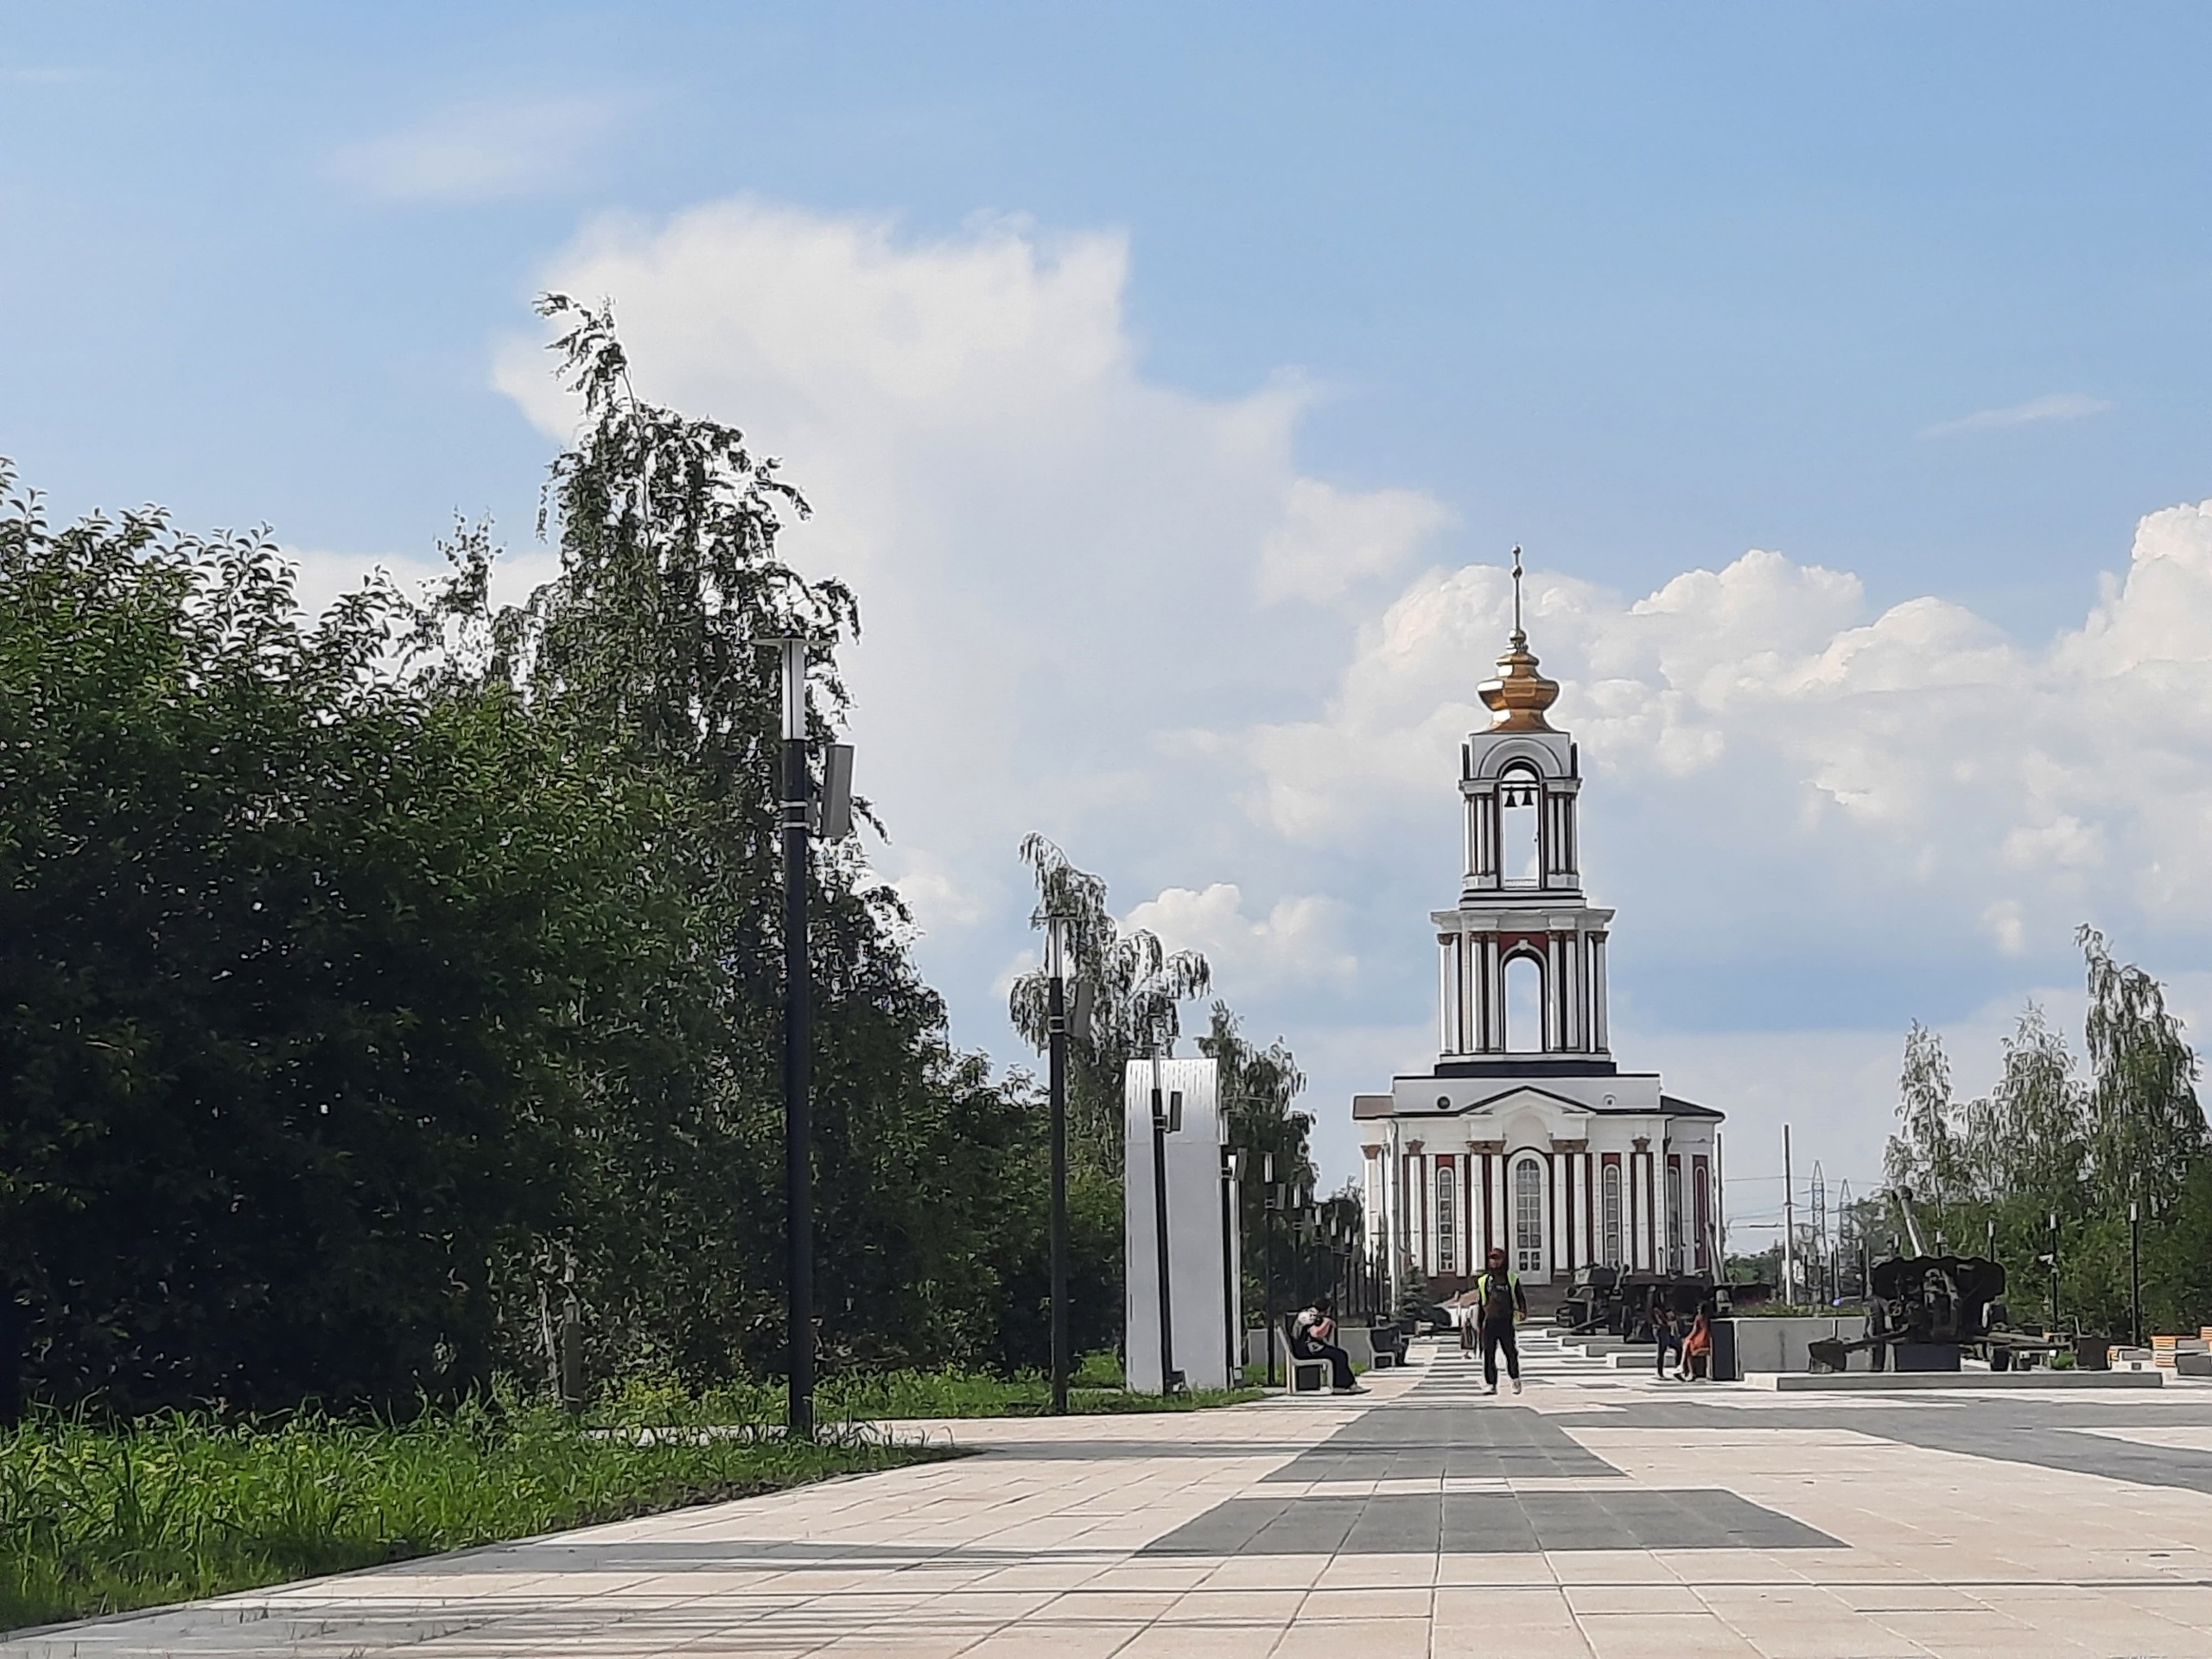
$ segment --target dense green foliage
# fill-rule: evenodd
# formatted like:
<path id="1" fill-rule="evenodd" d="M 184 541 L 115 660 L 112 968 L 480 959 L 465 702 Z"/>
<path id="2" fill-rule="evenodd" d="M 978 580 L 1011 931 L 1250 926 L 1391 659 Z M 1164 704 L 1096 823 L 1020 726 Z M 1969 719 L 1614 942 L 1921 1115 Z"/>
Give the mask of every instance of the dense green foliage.
<path id="1" fill-rule="evenodd" d="M 2114 961 L 2101 934 L 2082 929 L 2088 1001 L 2084 1027 L 2088 1075 L 2042 1010 L 2031 1004 L 2005 1042 L 2001 1076 L 1989 1096 L 1961 1103 L 1954 1098 L 1948 1060 L 1936 1034 L 1916 1024 L 1906 1039 L 1897 1132 L 1885 1158 L 1891 1188 L 1910 1192 L 1925 1242 L 1967 1253 L 1993 1249 L 2008 1270 L 2010 1307 L 2019 1319 L 2058 1315 L 2107 1334 L 2127 1334 L 2132 1322 L 2130 1205 L 2139 1216 L 2145 1330 L 2194 1332 L 2212 1320 L 2212 1169 L 2205 1118 L 2195 1092 L 2199 1065 L 2157 981 L 2139 967 Z M 1902 1218 L 1873 1205 L 1855 1224 L 1879 1243 L 1902 1231 Z"/>
<path id="2" fill-rule="evenodd" d="M 493 607 L 487 538 L 461 534 L 444 589 L 420 602 L 376 583 L 309 622 L 266 540 L 188 537 L 152 513 L 52 529 L 33 498 L 0 488 L 0 1389 L 125 1415 L 180 1405 L 286 1410 L 306 1398 L 398 1412 L 483 1390 L 499 1370 L 544 1375 L 553 1307 L 573 1274 L 594 1375 L 655 1367 L 696 1384 L 781 1368 L 780 882 L 773 833 L 775 686 L 762 639 L 798 632 L 817 641 L 812 724 L 825 737 L 842 705 L 834 649 L 858 624 L 849 593 L 800 578 L 776 556 L 780 518 L 804 507 L 732 429 L 638 403 L 607 318 L 551 302 L 585 423 L 546 493 L 562 571 L 521 608 Z M 949 1046 L 943 1007 L 905 953 L 906 914 L 853 848 L 817 849 L 812 891 L 819 1339 L 827 1366 L 1036 1365 L 1046 1348 L 1043 1123 L 1031 1088 Z M 1118 1240 L 1118 1198 L 1090 1197 L 1084 1213 Z M 1110 1343 L 1120 1300 L 1096 1287 L 1095 1323 Z"/>
<path id="3" fill-rule="evenodd" d="M 38 1415 L 0 1433 L 0 1628 L 158 1604 L 517 1537 L 950 1454 L 950 1447 L 898 1446 L 862 1433 L 830 1433 L 816 1442 L 788 1442 L 762 1432 L 663 1435 L 582 1430 L 562 1413 L 506 1402 L 503 1408 L 471 1405 L 397 1425 L 339 1421 L 308 1415 L 261 1426 L 179 1414 L 120 1428 Z"/>
<path id="4" fill-rule="evenodd" d="M 608 1049 L 603 1030 L 664 953 L 665 894 L 627 855 L 640 805 L 633 782 L 582 767 L 503 688 L 487 685 L 426 696 L 370 671 L 389 636 L 392 597 L 365 593 L 309 629 L 297 620 L 286 575 L 264 542 L 181 537 L 152 515 L 48 534 L 32 500 L 0 509 L 0 1257 L 14 1338 L 37 1393 L 64 1402 L 99 1395 L 130 1407 L 210 1399 L 290 1406 L 305 1395 L 404 1397 L 420 1382 L 485 1376 L 491 1345 L 490 1262 L 560 1213 L 587 1069 Z"/>
<path id="5" fill-rule="evenodd" d="M 582 407 L 578 440 L 552 467 L 541 529 L 559 547 L 559 575 L 517 607 L 493 605 L 489 535 L 465 527 L 448 549 L 451 578 L 422 597 L 374 581 L 316 620 L 300 614 L 289 572 L 266 537 L 194 537 L 153 512 L 58 528 L 0 472 L 0 1416 L 25 1399 L 126 1419 L 167 1408 L 289 1412 L 304 1401 L 402 1415 L 550 1370 L 554 1311 L 574 1292 L 594 1376 L 664 1376 L 689 1392 L 778 1375 L 784 1366 L 779 709 L 771 639 L 811 640 L 810 727 L 826 740 L 845 707 L 836 651 L 860 626 L 855 595 L 785 563 L 778 538 L 806 505 L 735 429 L 640 402 L 608 315 L 552 298 L 558 359 Z M 912 969 L 906 912 L 854 845 L 817 848 L 810 874 L 818 1337 L 831 1415 L 842 1374 L 1016 1372 L 1047 1360 L 1046 1126 L 1034 1081 L 950 1046 L 942 1003 Z M 1113 1347 L 1122 1313 L 1121 1078 L 1128 1059 L 1175 1042 L 1179 1004 L 1208 989 L 1205 961 L 1114 926 L 1103 884 L 1033 842 L 1043 902 L 1073 905 L 1081 969 L 1102 991 L 1075 1064 L 1072 1291 L 1078 1347 Z M 1220 1059 L 1238 1145 L 1277 1153 L 1280 1185 L 1311 1181 L 1291 1055 L 1249 1046 L 1220 1004 L 1201 1046 Z M 1016 990 L 1017 1023 L 1041 1036 L 1041 1012 Z M 1257 1264 L 1257 1183 L 1247 1202 L 1248 1257 Z M 1327 1247 L 1311 1233 L 1287 1241 L 1300 1260 Z"/>

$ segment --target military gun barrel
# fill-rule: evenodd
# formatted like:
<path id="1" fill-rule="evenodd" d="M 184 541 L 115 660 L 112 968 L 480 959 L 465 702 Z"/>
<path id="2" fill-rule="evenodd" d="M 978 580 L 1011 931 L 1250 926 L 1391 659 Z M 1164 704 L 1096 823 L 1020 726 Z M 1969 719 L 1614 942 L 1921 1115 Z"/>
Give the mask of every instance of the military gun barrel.
<path id="1" fill-rule="evenodd" d="M 1922 1237 L 1911 1205 L 1911 1194 L 1909 1187 L 1898 1186 L 1893 1190 L 1891 1196 L 1899 1211 L 1913 1252 L 1916 1256 L 1926 1256 L 1929 1253 Z"/>

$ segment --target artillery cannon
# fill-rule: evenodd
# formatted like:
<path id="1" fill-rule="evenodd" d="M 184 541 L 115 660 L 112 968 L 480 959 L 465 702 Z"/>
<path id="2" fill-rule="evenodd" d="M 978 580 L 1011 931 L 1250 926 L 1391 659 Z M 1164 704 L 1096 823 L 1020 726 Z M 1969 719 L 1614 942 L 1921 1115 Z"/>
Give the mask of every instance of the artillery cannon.
<path id="1" fill-rule="evenodd" d="M 1650 1341 L 1649 1311 L 1654 1300 L 1679 1316 L 1688 1316 L 1711 1304 L 1725 1315 L 1732 1301 L 1751 1304 L 1765 1299 L 1766 1286 L 1716 1285 L 1708 1274 L 1672 1274 L 1592 1265 L 1577 1268 L 1572 1287 L 1554 1316 L 1555 1326 L 1563 1332 L 1586 1333 L 1601 1331 L 1630 1341 Z"/>
<path id="2" fill-rule="evenodd" d="M 1886 1258 L 1873 1264 L 1870 1276 L 1866 1337 L 1854 1341 L 1821 1340 L 1809 1345 L 1815 1369 L 1841 1371 L 1851 1351 L 1871 1351 L 1872 1369 L 1884 1370 L 1893 1356 L 1897 1370 L 1955 1370 L 1961 1353 L 1973 1350 L 1996 1371 L 2010 1370 L 2017 1360 L 2063 1351 L 2071 1345 L 2010 1330 L 2004 1298 L 2007 1277 L 2002 1264 L 1982 1257 L 1928 1253 L 1911 1210 L 1910 1191 L 1899 1189 L 1894 1195 L 1915 1255 Z"/>

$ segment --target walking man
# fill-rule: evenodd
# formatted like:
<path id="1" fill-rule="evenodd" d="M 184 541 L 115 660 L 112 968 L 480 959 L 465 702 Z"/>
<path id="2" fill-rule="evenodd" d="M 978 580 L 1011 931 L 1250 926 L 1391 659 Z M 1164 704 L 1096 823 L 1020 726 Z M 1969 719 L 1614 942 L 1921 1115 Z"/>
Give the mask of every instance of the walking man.
<path id="1" fill-rule="evenodd" d="M 1508 1272 L 1506 1250 L 1493 1246 L 1488 1255 L 1488 1270 L 1477 1280 L 1480 1333 L 1486 1393 L 1495 1395 L 1497 1389 L 1497 1351 L 1502 1346 L 1514 1393 L 1521 1394 L 1522 1387 L 1515 1323 L 1528 1313 L 1525 1295 L 1517 1275 Z"/>
<path id="2" fill-rule="evenodd" d="M 1678 1370 L 1681 1362 L 1682 1340 L 1675 1313 L 1670 1306 L 1662 1302 L 1656 1287 L 1650 1300 L 1649 1321 L 1655 1346 L 1656 1375 L 1662 1379 L 1667 1376 L 1669 1353 L 1675 1354 Z"/>

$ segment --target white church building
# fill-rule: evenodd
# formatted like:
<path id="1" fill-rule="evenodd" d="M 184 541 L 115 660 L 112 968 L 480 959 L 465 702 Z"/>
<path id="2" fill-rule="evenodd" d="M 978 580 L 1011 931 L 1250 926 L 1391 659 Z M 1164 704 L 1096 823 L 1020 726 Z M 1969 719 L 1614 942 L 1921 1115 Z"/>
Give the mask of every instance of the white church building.
<path id="1" fill-rule="evenodd" d="M 1666 1093 L 1656 1072 L 1622 1071 L 1611 1054 L 1605 976 L 1613 910 L 1592 906 L 1583 894 L 1577 819 L 1581 780 L 1577 745 L 1545 718 L 1560 688 L 1541 674 L 1520 624 L 1517 550 L 1515 627 L 1497 677 L 1478 688 L 1492 719 L 1461 747 L 1459 789 L 1465 805 L 1465 875 L 1456 906 L 1433 912 L 1440 962 L 1439 1054 L 1431 1071 L 1394 1077 L 1389 1092 L 1355 1096 L 1352 1110 L 1364 1154 L 1363 1196 L 1370 1248 L 1387 1239 L 1393 1291 L 1408 1264 L 1418 1268 L 1439 1300 L 1471 1287 L 1491 1246 L 1500 1244 L 1532 1291 L 1593 1263 L 1644 1272 L 1716 1274 L 1720 1264 L 1719 1112 Z"/>

